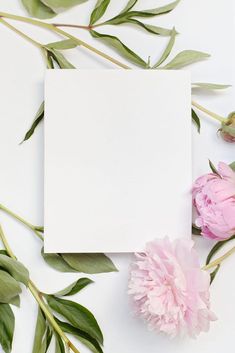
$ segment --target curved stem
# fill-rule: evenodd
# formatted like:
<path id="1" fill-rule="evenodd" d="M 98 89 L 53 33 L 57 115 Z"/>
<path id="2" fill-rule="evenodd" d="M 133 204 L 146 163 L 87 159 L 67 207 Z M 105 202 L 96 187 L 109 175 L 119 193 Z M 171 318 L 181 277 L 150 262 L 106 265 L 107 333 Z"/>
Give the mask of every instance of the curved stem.
<path id="1" fill-rule="evenodd" d="M 210 111 L 196 102 L 194 101 L 192 101 L 192 105 L 201 111 L 205 113 L 221 123 L 226 121 L 227 119 L 215 113 Z"/>
<path id="2" fill-rule="evenodd" d="M 27 35 L 10 24 L 1 18 L 0 19 L 0 23 L 2 23 L 2 24 L 10 29 L 16 33 L 23 38 L 30 42 L 34 45 L 41 49 L 42 48 L 42 44 L 41 44 L 33 39 Z"/>
<path id="3" fill-rule="evenodd" d="M 67 24 L 59 23 L 52 23 L 53 26 L 57 27 L 61 27 L 76 28 L 82 29 L 89 30 L 95 27 L 96 26 L 77 25 L 79 24 L 69 24 L 65 23 Z"/>
<path id="4" fill-rule="evenodd" d="M 207 270 L 212 268 L 218 265 L 227 258 L 235 252 L 235 246 L 232 248 L 223 255 L 210 263 L 209 264 L 204 266 L 205 267 L 202 267 L 203 270 Z"/>
<path id="5" fill-rule="evenodd" d="M 35 226 L 30 223 L 18 215 L 13 212 L 9 209 L 1 204 L 0 205 L 0 210 L 4 211 L 6 213 L 20 222 L 32 230 L 38 238 L 39 237 L 43 242 L 43 237 L 40 232 L 35 229 Z"/>
<path id="6" fill-rule="evenodd" d="M 63 340 L 66 346 L 70 347 L 73 352 L 76 353 L 80 353 L 76 347 L 75 347 L 62 330 L 55 320 L 52 313 L 51 313 L 50 309 L 43 299 L 43 297 L 40 292 L 37 288 L 35 284 L 30 280 L 29 281 L 28 288 L 32 294 L 39 305 L 41 309 L 44 313 L 49 323 L 50 323 L 53 328 Z M 0 238 L 8 254 L 12 259 L 17 260 L 17 259 L 12 250 L 6 238 L 2 229 L 1 224 L 0 226 Z"/>

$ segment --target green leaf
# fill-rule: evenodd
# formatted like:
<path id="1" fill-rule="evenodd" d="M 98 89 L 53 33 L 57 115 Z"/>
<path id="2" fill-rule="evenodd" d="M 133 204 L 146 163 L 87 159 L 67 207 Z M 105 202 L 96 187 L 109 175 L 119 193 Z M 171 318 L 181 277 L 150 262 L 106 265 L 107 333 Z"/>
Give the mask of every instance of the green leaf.
<path id="1" fill-rule="evenodd" d="M 68 264 L 62 257 L 61 255 L 57 254 L 48 254 L 44 253 L 44 249 L 42 247 L 41 254 L 46 263 L 51 267 L 58 271 L 63 272 L 78 272 L 70 266 Z"/>
<path id="2" fill-rule="evenodd" d="M 180 1 L 181 0 L 177 0 L 166 5 L 158 8 L 146 10 L 138 11 L 134 11 L 128 12 L 128 16 L 131 17 L 151 17 L 168 13 L 175 9 L 175 8 L 178 4 Z"/>
<path id="3" fill-rule="evenodd" d="M 46 346 L 45 342 L 46 342 L 45 338 L 47 330 L 47 324 L 43 314 L 40 308 L 38 308 L 38 313 L 36 325 L 35 332 L 33 347 L 33 353 L 45 353 Z"/>
<path id="4" fill-rule="evenodd" d="M 48 49 L 49 57 L 50 55 L 53 59 L 61 69 L 75 69 L 75 67 L 65 58 L 63 54 L 58 51 L 54 49 Z"/>
<path id="5" fill-rule="evenodd" d="M 162 55 L 158 61 L 157 61 L 155 65 L 153 65 L 152 69 L 155 69 L 160 65 L 167 59 L 171 52 L 175 42 L 175 40 L 177 33 L 174 27 L 171 32 L 171 36 L 167 45 Z"/>
<path id="6" fill-rule="evenodd" d="M 88 0 L 42 0 L 43 3 L 48 6 L 56 12 L 61 12 L 70 8 L 74 6 L 79 5 L 87 1 Z"/>
<path id="7" fill-rule="evenodd" d="M 215 254 L 228 242 L 235 239 L 235 235 L 234 235 L 228 239 L 225 239 L 227 240 L 217 242 L 212 248 L 209 253 L 206 260 L 206 265 L 208 265 Z"/>
<path id="8" fill-rule="evenodd" d="M 209 160 L 209 164 L 210 168 L 213 173 L 218 175 L 219 177 L 220 175 L 213 163 Z"/>
<path id="9" fill-rule="evenodd" d="M 98 21 L 104 14 L 110 2 L 110 0 L 97 0 L 96 6 L 95 7 L 91 15 L 90 20 L 90 25 L 92 25 Z"/>
<path id="10" fill-rule="evenodd" d="M 205 59 L 209 57 L 210 55 L 206 53 L 201 52 L 192 50 L 185 50 L 176 55 L 176 57 L 165 66 L 160 68 L 163 69 L 178 69 L 191 64 Z"/>
<path id="11" fill-rule="evenodd" d="M 9 304 L 13 305 L 19 308 L 20 306 L 20 297 L 18 294 L 16 297 L 12 298 L 9 302 Z"/>
<path id="12" fill-rule="evenodd" d="M 120 14 L 125 13 L 132 9 L 135 4 L 136 4 L 138 0 L 129 0 L 127 4 L 124 8 L 120 13 Z"/>
<path id="13" fill-rule="evenodd" d="M 80 279 L 74 282 L 70 285 L 68 286 L 64 289 L 60 291 L 53 294 L 55 296 L 59 296 L 57 297 L 64 296 L 69 296 L 73 295 L 77 293 L 88 285 L 92 283 L 93 283 L 93 281 L 87 278 L 80 278 Z"/>
<path id="14" fill-rule="evenodd" d="M 102 349 L 99 344 L 98 341 L 85 332 L 76 328 L 69 324 L 65 322 L 59 321 L 61 320 L 56 319 L 57 322 L 63 331 L 72 335 L 76 337 L 86 346 L 94 353 L 103 353 Z"/>
<path id="15" fill-rule="evenodd" d="M 65 349 L 64 344 L 62 340 L 58 334 L 56 332 L 55 334 L 55 353 L 65 353 Z"/>
<path id="16" fill-rule="evenodd" d="M 0 343 L 5 353 L 10 353 L 12 348 L 12 344 L 14 332 L 15 324 L 15 319 L 14 314 L 9 304 L 0 304 Z"/>
<path id="17" fill-rule="evenodd" d="M 51 296 L 47 296 L 47 300 L 50 307 L 56 312 L 61 315 L 69 321 L 72 325 L 81 330 L 84 331 L 90 335 L 95 339 L 101 344 L 103 343 L 103 336 L 98 324 L 95 318 L 91 312 L 87 309 L 81 305 L 72 301 L 66 300 Z"/>
<path id="18" fill-rule="evenodd" d="M 30 138 L 33 134 L 35 130 L 39 123 L 43 120 L 44 116 L 44 101 L 43 101 L 40 106 L 37 112 L 34 120 L 30 128 L 25 135 L 25 136 L 22 142 L 20 143 L 22 143 Z"/>
<path id="19" fill-rule="evenodd" d="M 229 165 L 232 170 L 235 171 L 235 161 L 230 164 Z"/>
<path id="20" fill-rule="evenodd" d="M 201 229 L 194 224 L 192 224 L 192 234 L 197 235 L 201 235 Z"/>
<path id="21" fill-rule="evenodd" d="M 135 19 L 129 19 L 125 22 L 131 24 L 136 25 L 143 28 L 150 33 L 163 36 L 167 36 L 171 35 L 172 31 L 171 29 L 167 29 L 165 28 L 152 25 L 143 23 Z"/>
<path id="22" fill-rule="evenodd" d="M 70 49 L 74 48 L 78 46 L 78 42 L 73 41 L 75 40 L 69 39 L 65 39 L 67 40 L 63 40 L 50 43 L 46 44 L 45 47 L 49 49 L 64 50 Z"/>
<path id="23" fill-rule="evenodd" d="M 214 280 L 217 273 L 220 268 L 220 264 L 218 265 L 217 266 L 214 271 L 210 273 L 210 283 L 211 285 Z"/>
<path id="24" fill-rule="evenodd" d="M 51 8 L 45 5 L 42 1 L 38 0 L 22 0 L 22 3 L 28 12 L 32 17 L 35 17 L 41 19 L 46 19 L 54 17 L 56 14 Z"/>
<path id="25" fill-rule="evenodd" d="M 220 90 L 225 89 L 231 87 L 231 85 L 221 84 L 209 83 L 195 82 L 197 83 L 192 83 L 192 88 L 200 88 L 208 90 Z"/>
<path id="26" fill-rule="evenodd" d="M 0 257 L 0 268 L 4 269 L 5 270 L 16 280 L 20 282 L 21 282 L 27 286 L 28 286 L 29 278 L 29 274 L 28 270 L 24 267 L 24 265 L 20 263 L 20 262 L 9 257 L 5 255 L 1 254 Z"/>
<path id="27" fill-rule="evenodd" d="M 61 255 L 68 265 L 77 271 L 80 272 L 91 274 L 95 274 L 100 273 L 117 271 L 116 267 L 115 266 L 111 260 L 105 255 L 101 253 L 92 253 L 88 254 L 82 253 L 81 254 L 77 253 L 73 254 L 74 253 L 63 253 L 65 254 L 61 254 Z"/>
<path id="28" fill-rule="evenodd" d="M 116 37 L 111 35 L 103 34 L 97 32 L 93 30 L 89 31 L 93 37 L 101 39 L 104 43 L 113 48 L 122 56 L 138 66 L 146 68 L 147 67 L 147 63 L 140 57 L 130 49 L 124 44 Z"/>
<path id="29" fill-rule="evenodd" d="M 21 289 L 19 284 L 8 272 L 1 270 L 0 271 L 0 303 L 8 303 L 14 298 L 21 293 Z"/>
<path id="30" fill-rule="evenodd" d="M 201 125 L 200 120 L 198 116 L 194 110 L 192 109 L 191 108 L 192 115 L 192 119 L 194 123 L 195 123 L 197 127 L 198 133 L 200 133 Z"/>

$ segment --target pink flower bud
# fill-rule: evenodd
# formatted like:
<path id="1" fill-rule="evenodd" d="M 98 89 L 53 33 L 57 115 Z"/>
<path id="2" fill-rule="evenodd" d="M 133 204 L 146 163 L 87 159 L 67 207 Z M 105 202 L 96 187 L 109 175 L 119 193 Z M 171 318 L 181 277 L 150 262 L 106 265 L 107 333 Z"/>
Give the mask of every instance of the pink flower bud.
<path id="1" fill-rule="evenodd" d="M 220 130 L 219 130 L 222 137 L 226 142 L 234 143 L 235 141 L 235 112 L 232 112 L 228 117 L 226 121 L 224 122 L 222 122 Z"/>

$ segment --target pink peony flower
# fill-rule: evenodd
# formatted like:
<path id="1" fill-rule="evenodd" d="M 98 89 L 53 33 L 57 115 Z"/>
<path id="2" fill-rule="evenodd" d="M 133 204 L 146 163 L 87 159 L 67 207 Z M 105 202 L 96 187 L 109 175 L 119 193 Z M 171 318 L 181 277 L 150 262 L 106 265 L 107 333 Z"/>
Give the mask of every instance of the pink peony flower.
<path id="1" fill-rule="evenodd" d="M 212 173 L 201 176 L 196 181 L 193 186 L 193 202 L 196 208 L 198 215 L 195 221 L 196 225 L 201 228 L 203 236 L 213 239 L 225 240 L 235 234 L 235 173 L 229 166 L 224 163 L 220 162 L 218 166 L 218 171 L 219 175 Z"/>
<path id="2" fill-rule="evenodd" d="M 129 293 L 132 297 L 136 313 L 148 323 L 150 329 L 166 333 L 172 337 L 188 334 L 193 338 L 202 331 L 208 331 L 209 327 L 211 321 L 216 319 L 215 315 L 210 311 L 209 296 L 210 277 L 208 273 L 200 268 L 198 257 L 194 249 L 192 240 L 180 239 L 171 242 L 166 238 L 148 243 L 144 252 L 135 254 L 136 260 L 132 263 L 129 284 Z"/>

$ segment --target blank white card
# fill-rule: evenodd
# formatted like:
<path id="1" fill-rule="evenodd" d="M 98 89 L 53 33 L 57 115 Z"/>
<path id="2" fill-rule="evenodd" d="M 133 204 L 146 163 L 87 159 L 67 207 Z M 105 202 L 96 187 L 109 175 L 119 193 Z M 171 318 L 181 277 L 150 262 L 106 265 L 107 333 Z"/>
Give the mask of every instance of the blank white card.
<path id="1" fill-rule="evenodd" d="M 141 251 L 147 241 L 160 237 L 168 236 L 172 239 L 183 236 L 190 236 L 191 232 L 191 92 L 189 72 L 184 71 L 133 70 L 48 70 L 46 76 L 45 101 L 45 252 L 126 252 Z"/>

